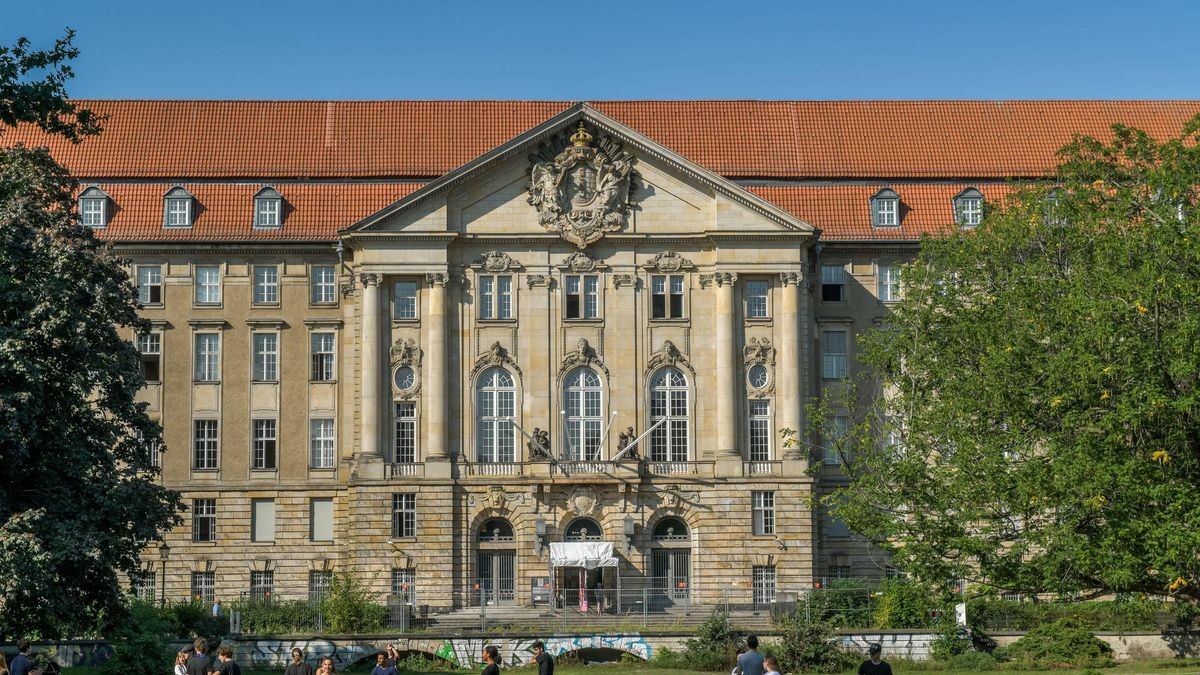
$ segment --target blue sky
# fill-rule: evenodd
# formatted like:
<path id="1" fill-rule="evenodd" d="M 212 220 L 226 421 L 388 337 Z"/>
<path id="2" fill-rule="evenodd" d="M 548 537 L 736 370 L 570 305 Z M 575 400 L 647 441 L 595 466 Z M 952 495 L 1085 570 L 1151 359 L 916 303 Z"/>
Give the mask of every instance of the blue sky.
<path id="1" fill-rule="evenodd" d="M 315 1 L 141 0 L 0 0 L 0 42 L 9 43 L 22 34 L 46 46 L 68 26 L 76 29 L 82 54 L 69 90 L 73 96 L 102 98 L 435 99 L 445 98 L 588 99 L 745 98 L 757 99 L 954 98 L 1200 98 L 1200 2 L 1143 0 L 1126 2 L 1055 0 L 824 2 L 597 0 L 590 2 Z"/>

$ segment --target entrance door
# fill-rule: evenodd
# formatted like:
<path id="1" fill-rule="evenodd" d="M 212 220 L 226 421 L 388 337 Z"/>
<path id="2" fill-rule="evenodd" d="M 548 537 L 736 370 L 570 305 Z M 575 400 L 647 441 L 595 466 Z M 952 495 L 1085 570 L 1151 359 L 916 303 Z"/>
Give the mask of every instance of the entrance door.
<path id="1" fill-rule="evenodd" d="M 655 549 L 652 553 L 652 576 L 655 587 L 670 604 L 687 599 L 690 588 L 690 551 L 686 549 Z"/>
<path id="2" fill-rule="evenodd" d="M 515 571 L 515 552 L 510 550 L 479 550 L 478 555 L 478 580 L 481 596 L 489 605 L 506 605 L 514 603 L 516 594 Z"/>

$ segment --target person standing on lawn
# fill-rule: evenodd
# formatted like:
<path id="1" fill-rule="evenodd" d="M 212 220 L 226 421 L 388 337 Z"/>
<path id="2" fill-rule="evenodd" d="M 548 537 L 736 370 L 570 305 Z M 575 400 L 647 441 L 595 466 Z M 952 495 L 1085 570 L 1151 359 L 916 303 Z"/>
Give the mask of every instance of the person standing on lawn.
<path id="1" fill-rule="evenodd" d="M 398 675 L 397 669 L 394 663 L 389 663 L 388 654 L 383 651 L 377 652 L 376 665 L 372 671 L 371 675 Z"/>
<path id="2" fill-rule="evenodd" d="M 304 659 L 304 652 L 298 648 L 293 648 L 291 651 L 292 662 L 286 667 L 284 675 L 313 675 L 313 670 L 310 664 L 307 664 Z"/>
<path id="3" fill-rule="evenodd" d="M 881 661 L 881 644 L 875 643 L 869 647 L 869 660 L 863 662 L 858 669 L 858 675 L 892 675 L 892 671 L 889 664 L 885 661 Z"/>
<path id="4" fill-rule="evenodd" d="M 205 638 L 197 637 L 193 644 L 195 652 L 187 661 L 185 665 L 187 675 L 208 675 L 210 668 L 209 660 L 206 654 L 207 646 L 207 642 Z"/>
<path id="5" fill-rule="evenodd" d="M 498 648 L 493 645 L 487 645 L 483 651 L 483 659 L 486 664 L 480 675 L 500 675 Z"/>
<path id="6" fill-rule="evenodd" d="M 532 647 L 535 657 L 533 661 L 538 665 L 538 675 L 553 675 L 554 671 L 554 659 L 545 651 L 545 647 L 543 642 L 539 640 L 533 643 Z"/>
<path id="7" fill-rule="evenodd" d="M 746 638 L 747 651 L 737 657 L 737 666 L 736 668 L 740 675 L 763 675 L 764 671 L 763 669 L 764 657 L 757 649 L 759 645 L 759 641 L 756 635 L 752 634 Z"/>

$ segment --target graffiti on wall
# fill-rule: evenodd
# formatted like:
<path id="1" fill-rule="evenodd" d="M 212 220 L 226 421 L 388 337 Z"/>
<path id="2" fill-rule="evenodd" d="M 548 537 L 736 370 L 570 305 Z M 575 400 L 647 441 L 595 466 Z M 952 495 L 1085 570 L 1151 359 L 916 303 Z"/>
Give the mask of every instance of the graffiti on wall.
<path id="1" fill-rule="evenodd" d="M 871 644 L 880 644 L 885 658 L 889 657 L 924 660 L 930 657 L 930 645 L 936 636 L 925 633 L 891 633 L 865 634 L 843 635 L 841 641 L 843 645 L 853 650 L 866 654 L 867 650 Z"/>
<path id="2" fill-rule="evenodd" d="M 495 645 L 500 653 L 502 665 L 510 667 L 519 667 L 529 663 L 534 659 L 533 644 L 538 640 L 531 638 L 502 638 L 494 640 L 478 638 L 445 639 L 433 654 L 462 667 L 474 667 L 482 665 L 482 651 L 486 645 Z M 645 660 L 650 660 L 654 650 L 645 637 L 637 635 L 589 636 L 572 636 L 550 637 L 543 640 L 546 652 L 555 657 L 585 649 L 600 649 L 621 651 Z"/>
<path id="3" fill-rule="evenodd" d="M 237 657 L 257 665 L 283 667 L 291 661 L 291 650 L 296 647 L 303 651 L 308 662 L 315 663 L 327 657 L 332 659 L 336 667 L 345 668 L 374 655 L 378 648 L 371 643 L 356 643 L 315 638 L 302 640 L 290 639 L 254 640 L 241 643 L 237 651 Z"/>

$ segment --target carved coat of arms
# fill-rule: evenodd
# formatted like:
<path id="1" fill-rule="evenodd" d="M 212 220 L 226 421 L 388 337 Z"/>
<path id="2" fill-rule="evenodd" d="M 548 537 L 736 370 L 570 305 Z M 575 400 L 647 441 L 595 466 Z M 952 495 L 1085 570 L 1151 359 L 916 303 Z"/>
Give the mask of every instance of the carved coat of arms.
<path id="1" fill-rule="evenodd" d="M 561 236 L 582 250 L 608 232 L 620 230 L 626 222 L 634 158 L 610 141 L 602 142 L 599 147 L 592 147 L 593 136 L 585 130 L 582 121 L 578 129 L 570 138 L 571 144 L 556 154 L 544 145 L 539 155 L 530 156 L 533 162 L 528 202 L 538 210 L 540 223 L 548 230 L 560 232 Z"/>

